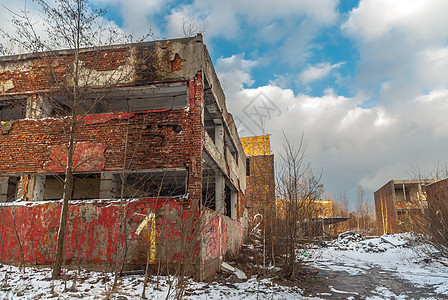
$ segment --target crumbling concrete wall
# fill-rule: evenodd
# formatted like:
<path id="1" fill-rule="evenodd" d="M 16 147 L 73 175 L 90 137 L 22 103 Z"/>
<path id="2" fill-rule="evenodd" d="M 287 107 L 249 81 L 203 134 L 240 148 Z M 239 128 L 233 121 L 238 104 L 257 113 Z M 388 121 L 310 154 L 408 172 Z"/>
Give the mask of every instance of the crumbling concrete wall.
<path id="1" fill-rule="evenodd" d="M 226 256 L 227 255 L 237 255 L 241 248 L 244 233 L 240 222 L 219 214 L 214 211 L 207 208 L 203 208 L 202 215 L 201 253 L 202 261 L 202 277 L 207 278 L 220 268 L 221 263 Z"/>

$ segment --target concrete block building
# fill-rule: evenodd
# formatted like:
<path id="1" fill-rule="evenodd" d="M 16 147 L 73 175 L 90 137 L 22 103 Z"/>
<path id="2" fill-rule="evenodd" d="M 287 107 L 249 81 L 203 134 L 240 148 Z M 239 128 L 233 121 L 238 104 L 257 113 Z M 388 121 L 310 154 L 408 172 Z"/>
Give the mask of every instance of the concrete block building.
<path id="1" fill-rule="evenodd" d="M 424 179 L 420 180 L 391 180 L 374 193 L 375 207 L 377 222 L 381 234 L 388 233 L 395 234 L 395 233 L 411 231 L 418 221 L 422 216 L 423 212 L 428 207 L 426 199 L 426 185 L 436 181 L 432 179 Z"/>

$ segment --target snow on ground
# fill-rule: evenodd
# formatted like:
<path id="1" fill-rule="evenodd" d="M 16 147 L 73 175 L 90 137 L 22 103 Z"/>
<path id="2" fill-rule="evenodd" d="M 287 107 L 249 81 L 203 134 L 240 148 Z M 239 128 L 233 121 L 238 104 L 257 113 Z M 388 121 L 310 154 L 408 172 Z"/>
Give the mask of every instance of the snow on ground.
<path id="1" fill-rule="evenodd" d="M 51 280 L 51 269 L 44 269 L 26 268 L 22 271 L 18 267 L 2 265 L 0 269 L 0 299 L 115 299 L 119 300 L 134 299 L 140 299 L 143 287 L 143 275 L 123 276 L 118 289 L 115 293 L 110 293 L 111 286 L 113 281 L 113 275 L 109 273 L 82 271 L 67 271 L 68 280 Z M 221 283 L 215 282 L 209 283 L 189 281 L 185 290 L 185 299 L 205 299 L 209 300 L 222 299 L 301 299 L 301 289 L 294 287 L 285 287 L 272 283 L 269 279 L 258 280 L 251 278 L 245 282 L 237 283 Z M 156 277 L 151 277 L 146 292 L 147 299 L 167 299 L 167 294 L 171 294 L 168 299 L 174 299 L 176 290 L 169 277 L 161 276 L 158 289 L 156 285 Z M 74 285 L 75 273 L 77 278 Z"/>
<path id="2" fill-rule="evenodd" d="M 448 298 L 448 268 L 434 259 L 417 255 L 415 250 L 407 246 L 407 235 L 387 235 L 377 238 L 367 239 L 351 234 L 347 234 L 332 242 L 328 242 L 326 247 L 311 250 L 309 258 L 311 266 L 324 272 L 335 271 L 343 271 L 344 277 L 337 278 L 343 281 L 343 286 L 328 284 L 327 289 L 319 289 L 308 298 L 302 296 L 303 292 L 297 287 L 280 286 L 267 279 L 258 280 L 253 277 L 244 282 L 223 280 L 208 283 L 189 280 L 185 290 L 185 298 L 205 300 L 226 299 L 332 299 L 334 295 L 349 299 L 409 299 L 409 294 L 389 288 L 379 282 L 374 282 L 366 297 L 350 280 L 359 276 L 366 276 L 372 273 L 395 277 L 399 280 L 411 282 L 411 286 L 430 288 L 437 299 Z M 109 273 L 82 271 L 65 271 L 66 280 L 51 280 L 51 269 L 26 268 L 22 270 L 14 266 L 0 265 L 0 299 L 140 299 L 143 286 L 143 275 L 121 276 L 118 289 L 114 294 L 110 292 L 114 276 Z M 161 276 L 157 289 L 156 277 L 151 277 L 146 293 L 147 299 L 159 299 L 174 298 L 176 290 L 175 285 L 176 281 L 171 277 Z M 422 299 L 436 299 L 433 297 L 426 297 Z"/>
<path id="3" fill-rule="evenodd" d="M 340 236 L 337 240 L 327 243 L 327 247 L 313 250 L 312 255 L 313 262 L 312 266 L 322 270 L 343 271 L 347 272 L 350 276 L 359 276 L 368 272 L 373 268 L 379 269 L 385 272 L 390 272 L 399 279 L 403 279 L 412 283 L 416 287 L 432 288 L 436 294 L 448 295 L 448 267 L 439 262 L 437 259 L 430 258 L 423 253 L 422 249 L 408 246 L 408 239 L 411 237 L 407 234 L 386 235 L 376 238 L 368 239 L 364 239 L 360 236 L 355 234 L 347 234 Z M 378 298 L 373 297 L 367 299 L 400 299 L 404 298 L 394 294 L 386 288 L 378 285 L 372 294 L 378 294 Z"/>

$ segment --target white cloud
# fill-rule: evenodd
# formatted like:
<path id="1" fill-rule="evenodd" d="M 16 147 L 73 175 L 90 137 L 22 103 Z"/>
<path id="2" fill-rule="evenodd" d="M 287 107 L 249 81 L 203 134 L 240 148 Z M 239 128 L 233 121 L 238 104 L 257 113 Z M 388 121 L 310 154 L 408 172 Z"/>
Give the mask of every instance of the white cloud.
<path id="1" fill-rule="evenodd" d="M 340 66 L 344 64 L 344 62 L 339 63 L 335 64 L 332 65 L 328 63 L 320 63 L 313 66 L 310 66 L 299 74 L 299 80 L 305 84 L 307 84 L 313 81 L 319 80 L 324 78 L 328 76 L 332 70 L 333 70 L 340 67 Z"/>
<path id="2" fill-rule="evenodd" d="M 161 0 L 132 0 L 132 2 L 125 0 L 94 0 L 93 3 L 101 7 L 107 7 L 110 5 L 117 7 L 123 21 L 123 29 L 134 36 L 137 37 L 143 36 L 151 31 L 156 37 L 161 38 L 162 32 L 155 20 L 158 13 L 162 13 L 169 2 Z"/>
<path id="3" fill-rule="evenodd" d="M 244 86 L 249 87 L 254 83 L 250 73 L 252 68 L 257 64 L 256 61 L 244 59 L 244 54 L 240 54 L 236 55 L 232 55 L 231 57 L 223 58 L 218 58 L 216 65 L 216 70 L 222 86 L 227 96 L 234 95 L 244 88 Z"/>
<path id="4" fill-rule="evenodd" d="M 179 36 L 181 25 L 181 20 L 186 17 L 194 19 L 206 24 L 206 36 L 208 40 L 217 37 L 232 40 L 244 40 L 256 38 L 256 40 L 273 45 L 277 45 L 275 51 L 269 55 L 277 58 L 291 65 L 297 65 L 304 62 L 309 53 L 309 43 L 320 28 L 334 24 L 338 19 L 337 5 L 339 1 L 333 0 L 284 0 L 275 2 L 268 0 L 248 0 L 244 1 L 236 0 L 223 1 L 213 0 L 194 0 L 191 4 L 181 5 L 172 10 L 166 18 L 168 36 Z M 251 32 L 246 32 L 246 27 L 250 28 Z"/>
<path id="5" fill-rule="evenodd" d="M 16 33 L 16 28 L 11 21 L 13 17 L 12 14 L 16 14 L 22 16 L 24 11 L 26 11 L 27 15 L 30 19 L 30 21 L 33 25 L 33 29 L 42 41 L 48 41 L 48 23 L 44 22 L 45 14 L 41 11 L 42 9 L 40 5 L 33 1 L 27 1 L 26 3 L 18 1 L 6 0 L 3 2 L 4 8 L 0 10 L 0 27 L 6 32 L 16 37 L 20 36 Z M 113 28 L 114 32 L 123 34 L 124 37 L 126 33 L 113 22 L 115 21 L 106 20 L 103 16 L 98 16 L 95 20 L 95 24 L 93 24 L 89 30 L 91 32 L 95 31 L 96 35 L 91 39 L 99 40 L 106 45 L 112 41 L 109 40 L 110 36 L 109 28 Z M 10 54 L 25 53 L 26 49 L 15 43 L 5 40 L 2 36 L 0 40 L 6 47 Z M 122 43 L 127 42 L 127 40 L 117 39 L 111 43 Z M 62 45 L 62 49 L 67 47 L 67 45 Z M 49 1 L 50 6 L 55 4 Z M 53 31 L 50 27 L 49 32 Z M 101 31 L 97 29 L 101 27 Z"/>
<path id="6" fill-rule="evenodd" d="M 430 41 L 447 35 L 446 29 L 448 25 L 448 20 L 445 13 L 448 9 L 448 2 L 443 0 L 428 0 L 424 1 L 418 0 L 397 0 L 393 1 L 383 0 L 361 0 L 358 7 L 352 10 L 349 18 L 342 28 L 352 35 L 363 39 L 369 41 L 382 38 L 387 35 L 399 35 L 416 40 Z"/>
<path id="7" fill-rule="evenodd" d="M 430 0 L 426 1 L 414 0 L 399 0 L 395 1 L 379 0 L 361 0 L 358 7 L 350 12 L 346 21 L 340 28 L 357 43 L 360 56 L 358 77 L 354 80 L 354 86 L 359 89 L 369 90 L 373 94 L 384 81 L 389 81 L 381 90 L 379 101 L 392 101 L 401 102 L 419 96 L 423 90 L 429 90 L 446 87 L 448 76 L 445 71 L 448 66 L 448 52 L 446 46 L 446 42 L 448 38 L 448 19 L 445 12 L 448 11 L 448 2 L 444 0 Z"/>
<path id="8" fill-rule="evenodd" d="M 21 12 L 26 10 L 29 16 L 32 21 L 37 32 L 40 36 L 44 38 L 47 36 L 43 29 L 42 22 L 35 22 L 41 19 L 38 13 L 38 6 L 35 2 L 26 3 L 26 7 L 23 2 L 19 1 L 8 0 L 4 0 L 2 4 L 5 6 L 0 8 L 0 27 L 6 32 L 10 33 L 11 35 L 15 35 L 16 30 L 14 26 L 11 21 L 13 19 L 12 14 L 22 14 Z M 5 40 L 1 36 L 1 43 L 4 44 L 7 49 L 11 54 L 18 53 L 22 53 L 25 51 L 18 45 Z"/>
<path id="9" fill-rule="evenodd" d="M 298 142 L 303 131 L 305 135 L 306 160 L 312 162 L 313 168 L 318 172 L 323 169 L 323 181 L 329 191 L 354 191 L 357 184 L 361 184 L 369 194 L 391 179 L 405 179 L 414 175 L 409 173 L 410 165 L 416 162 L 424 169 L 431 168 L 436 160 L 440 161 L 447 155 L 440 149 L 448 149 L 448 124 L 445 119 L 448 108 L 448 89 L 436 89 L 425 95 L 419 95 L 397 105 L 393 101 L 370 107 L 363 107 L 368 99 L 360 94 L 350 98 L 336 95 L 330 88 L 322 97 L 313 97 L 303 94 L 295 95 L 292 90 L 275 86 L 273 81 L 270 85 L 254 88 L 242 88 L 237 92 L 227 94 L 229 110 L 233 113 L 242 136 L 270 133 L 274 155 L 279 153 L 283 140 L 282 130 L 292 142 Z M 280 110 L 279 116 L 274 114 L 259 126 L 260 122 L 247 113 L 260 94 L 265 95 L 267 105 Z M 235 86 L 243 87 L 243 83 Z M 389 84 L 385 83 L 385 90 Z"/>

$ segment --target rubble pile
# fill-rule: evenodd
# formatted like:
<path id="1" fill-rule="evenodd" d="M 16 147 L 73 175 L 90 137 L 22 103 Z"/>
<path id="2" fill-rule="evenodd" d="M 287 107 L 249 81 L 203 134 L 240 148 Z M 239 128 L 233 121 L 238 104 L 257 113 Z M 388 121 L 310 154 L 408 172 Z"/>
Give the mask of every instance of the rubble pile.
<path id="1" fill-rule="evenodd" d="M 392 248 L 401 247 L 407 247 L 407 240 L 401 235 L 394 235 L 386 234 L 380 237 L 375 238 L 367 239 L 361 235 L 352 231 L 348 231 L 339 235 L 338 238 L 326 244 L 326 246 L 335 248 L 334 249 L 343 251 L 346 250 L 353 250 L 361 252 L 371 252 L 376 253 L 385 252 Z"/>

